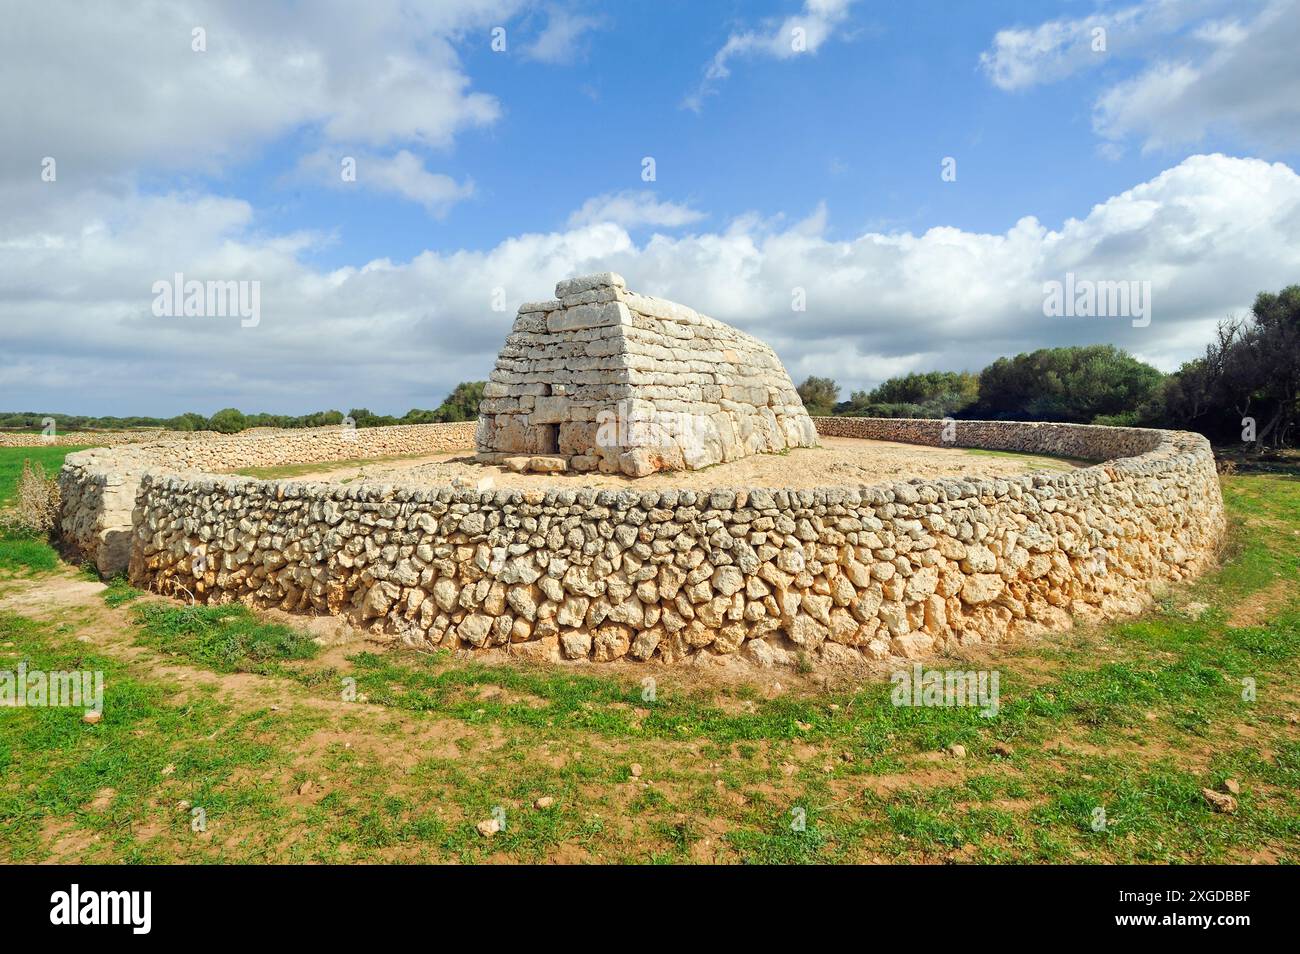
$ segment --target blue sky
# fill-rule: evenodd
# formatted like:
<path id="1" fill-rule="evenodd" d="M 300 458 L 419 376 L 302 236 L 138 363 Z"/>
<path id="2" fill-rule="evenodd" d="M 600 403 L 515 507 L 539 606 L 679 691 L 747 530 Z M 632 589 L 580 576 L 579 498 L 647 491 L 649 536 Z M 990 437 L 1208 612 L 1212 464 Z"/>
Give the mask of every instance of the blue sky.
<path id="1" fill-rule="evenodd" d="M 457 47 L 475 89 L 498 98 L 502 117 L 491 126 L 465 131 L 451 148 L 426 153 L 428 167 L 475 186 L 475 195 L 437 220 L 409 201 L 352 190 L 304 188 L 290 175 L 313 135 L 296 130 L 245 163 L 203 180 L 206 188 L 247 198 L 265 212 L 260 224 L 277 231 L 307 228 L 336 232 L 339 241 L 314 257 L 323 268 L 376 258 L 408 259 L 423 250 L 489 249 L 507 235 L 563 228 L 568 215 L 592 194 L 647 188 L 662 199 L 708 210 L 696 228 L 716 228 L 743 213 L 802 218 L 824 201 L 829 208 L 828 235 L 847 239 L 865 229 L 922 231 L 938 224 L 979 231 L 1004 231 L 1029 210 L 1049 226 L 1086 213 L 1092 204 L 1156 174 L 1188 151 L 1126 149 L 1120 159 L 1100 159 L 1092 129 L 1090 93 L 1130 71 L 1131 58 L 1055 84 L 1008 92 L 988 81 L 979 62 L 999 28 L 1043 20 L 1043 4 L 932 2 L 852 4 L 840 38 L 828 40 L 813 54 L 789 61 L 753 60 L 736 64 L 732 81 L 719 84 L 698 112 L 683 107 L 683 99 L 700 81 L 702 67 L 733 31 L 800 10 L 798 3 L 631 3 L 577 7 L 597 23 L 579 39 L 571 62 L 543 63 L 510 53 L 510 44 L 532 37 L 537 18 L 507 24 L 507 52 L 492 52 L 489 30 L 466 36 Z M 1211 133 L 1194 151 L 1234 151 L 1241 144 Z M 947 155 L 958 159 L 957 182 L 941 182 L 938 163 Z M 649 154 L 657 160 L 657 182 L 641 181 L 641 159 Z M 1093 6 L 1066 2 L 1059 12 L 1087 13 Z"/>
<path id="2" fill-rule="evenodd" d="M 0 198 L 9 212 L 0 225 L 0 408 L 157 415 L 227 406 L 286 412 L 365 405 L 387 413 L 435 405 L 458 380 L 485 377 L 518 302 L 546 297 L 555 282 L 576 272 L 615 268 L 637 289 L 676 298 L 770 340 L 794 375 L 831 374 L 846 392 L 910 370 L 979 366 L 997 355 L 1057 344 L 1111 341 L 1168 370 L 1200 351 L 1216 320 L 1247 308 L 1256 291 L 1300 280 L 1300 56 L 1300 6 L 1296 0 L 996 3 L 793 0 L 748 3 L 450 0 L 434 5 L 217 3 L 127 3 L 105 11 L 54 2 L 20 8 L 0 44 Z M 1070 270 L 1099 279 L 1152 281 L 1156 320 L 1141 330 L 1122 321 L 1061 323 L 1042 316 L 1042 283 Z M 163 320 L 150 312 L 152 283 L 178 272 L 205 280 L 260 281 L 263 315 L 255 328 L 232 320 Z M 790 313 L 792 288 L 808 289 L 808 313 Z M 342 157 L 356 158 L 356 182 L 340 181 Z M 44 158 L 57 159 L 57 180 L 40 178 Z M 944 157 L 956 160 L 956 181 L 940 178 Z M 645 156 L 654 157 L 656 181 L 641 180 Z M 510 307 L 489 306 L 499 288 Z"/>

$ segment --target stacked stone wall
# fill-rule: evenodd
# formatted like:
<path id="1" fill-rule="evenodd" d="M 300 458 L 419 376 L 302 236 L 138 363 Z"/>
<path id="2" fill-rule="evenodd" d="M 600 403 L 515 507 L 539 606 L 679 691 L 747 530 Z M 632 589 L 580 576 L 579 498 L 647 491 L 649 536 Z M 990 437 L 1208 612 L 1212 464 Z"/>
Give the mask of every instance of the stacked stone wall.
<path id="1" fill-rule="evenodd" d="M 254 429 L 231 435 L 206 434 L 111 448 L 94 448 L 68 455 L 59 478 L 62 498 L 61 537 L 65 548 L 73 558 L 91 560 L 106 576 L 126 570 L 130 557 L 121 532 L 131 526 L 136 495 L 144 475 L 150 472 L 194 474 L 350 460 L 440 453 L 473 447 L 474 422 L 449 423 L 362 428 L 328 427 L 304 429 Z"/>
<path id="2" fill-rule="evenodd" d="M 132 582 L 159 592 L 350 617 L 380 637 L 424 647 L 504 648 L 536 659 L 661 660 L 739 653 L 762 664 L 790 662 L 801 654 L 838 660 L 920 657 L 962 645 L 986 643 L 1140 610 L 1159 587 L 1200 573 L 1215 558 L 1225 524 L 1212 452 L 1202 436 L 1182 432 L 1050 424 L 916 421 L 833 418 L 816 420 L 822 434 L 940 445 L 948 443 L 1102 461 L 1081 469 L 996 479 L 950 478 L 815 489 L 597 490 L 579 486 L 530 491 L 321 484 L 183 473 L 154 462 L 137 475 L 123 464 L 132 447 L 71 455 L 65 473 L 65 528 L 76 531 L 82 506 L 137 481 L 127 551 Z M 231 446 L 205 459 L 245 459 Z"/>
<path id="3" fill-rule="evenodd" d="M 134 431 L 81 431 L 61 432 L 51 435 L 30 432 L 0 431 L 0 447 L 77 446 L 117 446 L 125 444 L 154 442 L 168 437 L 169 432 L 157 430 L 138 430 Z M 215 436 L 209 432 L 203 432 L 203 436 Z"/>

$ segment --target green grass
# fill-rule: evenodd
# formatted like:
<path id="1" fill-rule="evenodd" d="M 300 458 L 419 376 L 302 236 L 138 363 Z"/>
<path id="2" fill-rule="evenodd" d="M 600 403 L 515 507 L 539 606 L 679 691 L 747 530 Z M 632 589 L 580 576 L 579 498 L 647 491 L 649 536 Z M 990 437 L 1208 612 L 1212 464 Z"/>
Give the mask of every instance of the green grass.
<path id="1" fill-rule="evenodd" d="M 54 475 L 61 467 L 65 456 L 85 447 L 38 446 L 16 448 L 0 447 L 0 510 L 8 506 L 13 497 L 26 460 L 40 463 L 48 476 Z M 53 571 L 58 565 L 58 555 L 47 541 L 30 536 L 0 533 L 0 572 L 22 576 L 26 576 Z"/>
<path id="2" fill-rule="evenodd" d="M 47 541 L 30 537 L 7 535 L 0 535 L 0 571 L 25 576 L 55 570 L 59 564 L 58 555 Z"/>
<path id="3" fill-rule="evenodd" d="M 105 604 L 111 608 L 117 608 L 134 601 L 143 595 L 143 591 L 136 589 L 129 584 L 124 576 L 118 575 L 107 581 L 107 587 L 102 594 Z M 99 580 L 98 572 L 91 563 L 90 569 L 91 579 Z"/>
<path id="4" fill-rule="evenodd" d="M 1234 537 L 1226 564 L 1134 620 L 1076 630 L 975 661 L 946 660 L 942 668 L 997 668 L 1001 674 L 1001 713 L 987 720 L 970 708 L 901 708 L 890 705 L 888 684 L 768 691 L 789 672 L 761 673 L 755 685 L 703 685 L 656 666 L 657 696 L 644 700 L 640 672 L 468 661 L 443 652 L 366 651 L 322 660 L 307 634 L 264 620 L 241 606 L 184 607 L 142 599 L 118 580 L 104 592 L 107 603 L 138 599 L 102 625 L 112 633 L 127 625 L 146 649 L 217 674 L 255 673 L 220 688 L 161 674 L 150 652 L 130 662 L 91 655 L 76 638 L 94 617 L 72 614 L 59 625 L 0 617 L 0 654 L 50 661 L 89 659 L 110 669 L 105 723 L 91 729 L 65 713 L 22 713 L 0 720 L 0 860 L 43 860 L 64 840 L 92 860 L 323 861 L 579 861 L 795 863 L 885 861 L 1164 863 L 1300 862 L 1300 586 L 1300 481 L 1283 476 L 1248 476 L 1224 480 Z M 179 797 L 211 808 L 218 833 L 205 841 L 173 807 Z M 1200 793 L 1232 777 L 1242 786 L 1235 814 L 1215 814 Z M 487 840 L 473 826 L 500 810 L 507 830 Z M 1263 622 L 1230 624 L 1242 607 L 1266 599 Z M 105 787 L 115 793 L 105 809 L 86 808 Z M 343 680 L 354 680 L 359 706 L 340 697 Z M 943 753 L 955 742 L 967 748 L 963 760 Z M 548 809 L 532 807 L 541 794 L 555 799 Z"/>
<path id="5" fill-rule="evenodd" d="M 160 680 L 136 677 L 119 659 L 89 651 L 71 638 L 73 628 L 51 626 L 0 612 L 0 642 L 8 659 L 25 658 L 30 669 L 103 671 L 106 701 L 102 723 L 84 724 L 81 710 L 54 708 L 7 709 L 0 721 L 0 857 L 8 862 L 30 862 L 49 858 L 49 847 L 65 839 L 72 858 L 133 863 L 184 860 L 191 851 L 199 861 L 205 843 L 193 832 L 191 812 L 179 807 L 182 799 L 203 808 L 208 826 L 219 828 L 233 812 L 259 818 L 259 824 L 271 824 L 279 812 L 269 794 L 238 782 L 235 772 L 262 771 L 274 761 L 284 760 L 313 726 L 306 714 L 282 721 L 266 709 L 244 714 L 218 702 L 210 691 L 179 701 Z M 149 846 L 144 835 L 151 831 L 175 840 L 178 849 Z"/>
<path id="6" fill-rule="evenodd" d="M 87 448 L 80 446 L 42 446 L 31 447 L 0 447 L 0 508 L 6 506 L 14 495 L 18 480 L 21 475 L 24 461 L 29 459 L 42 465 L 48 477 L 56 474 L 62 466 L 65 457 L 69 454 Z"/>
<path id="7" fill-rule="evenodd" d="M 179 607 L 160 602 L 151 602 L 134 607 L 130 616 L 140 627 L 141 640 L 168 654 L 180 656 L 222 672 L 273 672 L 280 661 L 313 659 L 319 649 L 308 634 L 281 624 L 263 621 L 241 604 Z"/>

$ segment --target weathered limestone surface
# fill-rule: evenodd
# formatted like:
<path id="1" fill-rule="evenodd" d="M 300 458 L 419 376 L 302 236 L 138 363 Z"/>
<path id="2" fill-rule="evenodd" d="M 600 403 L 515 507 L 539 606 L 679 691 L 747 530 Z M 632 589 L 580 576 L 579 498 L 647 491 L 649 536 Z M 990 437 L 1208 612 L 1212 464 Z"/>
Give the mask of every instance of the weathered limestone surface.
<path id="1" fill-rule="evenodd" d="M 944 422 L 824 418 L 816 420 L 823 434 L 1056 454 L 1103 462 L 1082 469 L 1003 479 L 936 479 L 795 491 L 782 488 L 500 491 L 299 483 L 197 474 L 182 467 L 282 462 L 313 454 L 311 447 L 253 451 L 225 438 L 222 449 L 199 453 L 182 445 L 124 448 L 72 454 L 63 473 L 65 533 L 93 537 L 102 551 L 129 555 L 131 581 L 156 591 L 350 617 L 380 636 L 414 645 L 459 648 L 505 647 L 534 658 L 680 660 L 700 654 L 741 654 L 760 664 L 789 663 L 800 653 L 836 659 L 928 656 L 940 651 L 1139 610 L 1162 584 L 1189 578 L 1214 561 L 1225 524 L 1211 447 L 1199 434 L 1156 430 L 1005 422 Z M 455 435 L 374 435 L 377 447 Z M 324 434 L 322 454 L 365 456 L 355 445 L 342 451 Z M 126 494 L 134 496 L 134 511 L 125 518 Z"/>
<path id="2" fill-rule="evenodd" d="M 753 454 L 816 445 L 816 432 L 791 380 L 771 348 L 754 337 L 678 304 L 628 291 L 621 276 L 607 272 L 559 282 L 554 300 L 523 304 L 492 372 L 480 410 L 477 444 L 482 460 L 508 461 L 515 469 L 599 471 L 641 477 L 659 470 L 695 469 Z"/>

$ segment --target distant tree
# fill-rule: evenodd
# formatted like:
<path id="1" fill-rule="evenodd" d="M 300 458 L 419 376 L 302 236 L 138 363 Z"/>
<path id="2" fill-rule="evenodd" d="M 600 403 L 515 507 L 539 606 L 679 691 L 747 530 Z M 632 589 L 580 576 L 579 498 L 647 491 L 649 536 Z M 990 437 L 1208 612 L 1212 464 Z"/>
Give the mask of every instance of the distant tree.
<path id="1" fill-rule="evenodd" d="M 1204 356 L 1182 365 L 1141 408 L 1137 417 L 1140 423 L 1198 430 L 1214 440 L 1229 443 L 1251 442 L 1257 452 L 1270 445 L 1276 447 L 1292 442 L 1300 414 L 1300 285 L 1292 285 L 1277 293 L 1259 293 L 1248 319 L 1230 319 L 1219 324 L 1215 340 L 1208 345 Z"/>
<path id="2" fill-rule="evenodd" d="M 391 416 L 378 415 L 365 408 L 354 408 L 347 413 L 357 428 L 361 428 L 392 425 L 398 423 L 397 419 Z"/>
<path id="3" fill-rule="evenodd" d="M 850 399 L 835 406 L 835 413 L 860 416 L 939 418 L 958 414 L 975 402 L 978 392 L 978 376 L 967 372 L 935 372 L 910 374 L 888 379 L 870 392 L 854 391 Z"/>
<path id="4" fill-rule="evenodd" d="M 234 433 L 244 430 L 247 426 L 247 420 L 244 414 L 235 408 L 226 408 L 215 413 L 206 423 L 207 429 L 227 434 Z"/>
<path id="5" fill-rule="evenodd" d="M 833 379 L 813 376 L 809 376 L 796 388 L 809 415 L 823 416 L 832 414 L 839 392 L 839 388 Z"/>
<path id="6" fill-rule="evenodd" d="M 971 415 L 1000 419 L 1044 420 L 1088 423 L 1105 416 L 1130 414 L 1150 398 L 1163 379 L 1161 372 L 1111 345 L 1043 349 L 1009 358 L 998 358 L 979 374 L 978 402 L 971 407 Z"/>
<path id="7" fill-rule="evenodd" d="M 179 431 L 193 431 L 205 429 L 208 419 L 202 415 L 194 412 L 187 412 L 160 423 L 166 428 Z"/>
<path id="8" fill-rule="evenodd" d="M 434 413 L 437 420 L 448 422 L 464 421 L 477 419 L 486 381 L 460 382 Z"/>

